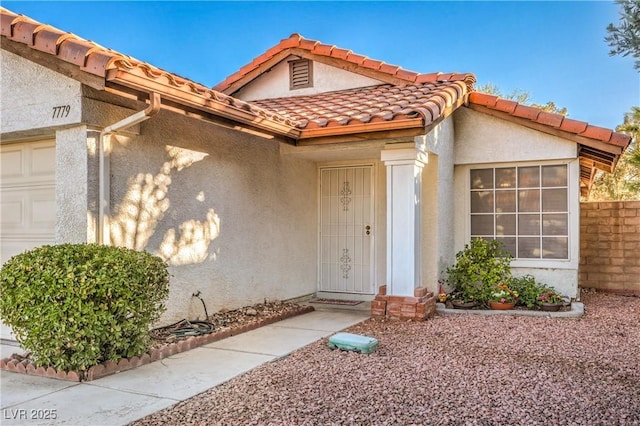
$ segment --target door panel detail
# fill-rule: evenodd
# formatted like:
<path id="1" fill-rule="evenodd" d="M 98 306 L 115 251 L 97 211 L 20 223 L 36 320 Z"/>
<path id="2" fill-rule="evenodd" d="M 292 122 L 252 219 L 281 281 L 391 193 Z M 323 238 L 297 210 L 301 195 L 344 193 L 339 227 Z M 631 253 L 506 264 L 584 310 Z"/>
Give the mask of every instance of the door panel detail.
<path id="1" fill-rule="evenodd" d="M 374 271 L 373 252 L 374 248 L 373 215 L 373 166 L 364 166 L 325 168 L 320 169 L 320 250 L 319 291 L 367 294 L 374 294 Z"/>

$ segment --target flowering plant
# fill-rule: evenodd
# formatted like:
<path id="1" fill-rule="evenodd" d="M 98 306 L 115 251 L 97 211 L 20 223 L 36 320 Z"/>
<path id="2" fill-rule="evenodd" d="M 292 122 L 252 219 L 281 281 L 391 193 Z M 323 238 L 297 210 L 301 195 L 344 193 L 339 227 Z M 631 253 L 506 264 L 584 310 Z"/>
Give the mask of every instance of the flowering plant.
<path id="1" fill-rule="evenodd" d="M 564 296 L 552 290 L 547 290 L 549 291 L 545 291 L 540 295 L 539 300 L 540 298 L 540 303 L 546 303 L 555 304 L 564 302 Z"/>
<path id="2" fill-rule="evenodd" d="M 491 301 L 503 303 L 508 303 L 517 302 L 519 296 L 517 292 L 510 289 L 507 285 L 503 284 L 499 284 L 496 289 L 491 295 Z"/>

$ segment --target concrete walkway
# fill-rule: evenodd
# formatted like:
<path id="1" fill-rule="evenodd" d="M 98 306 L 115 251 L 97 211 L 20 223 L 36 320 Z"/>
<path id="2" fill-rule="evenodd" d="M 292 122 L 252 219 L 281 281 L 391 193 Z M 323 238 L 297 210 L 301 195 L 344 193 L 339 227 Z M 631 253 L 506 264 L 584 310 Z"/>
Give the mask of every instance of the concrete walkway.
<path id="1" fill-rule="evenodd" d="M 150 364 L 90 382 L 76 383 L 4 371 L 0 371 L 0 425 L 60 425 L 97 426 L 124 425 L 219 385 L 264 363 L 273 361 L 322 338 L 369 318 L 368 302 L 352 307 L 314 304 L 316 311 L 288 319 L 172 356 Z M 17 347 L 2 343 L 0 356 L 5 357 L 21 350 Z"/>

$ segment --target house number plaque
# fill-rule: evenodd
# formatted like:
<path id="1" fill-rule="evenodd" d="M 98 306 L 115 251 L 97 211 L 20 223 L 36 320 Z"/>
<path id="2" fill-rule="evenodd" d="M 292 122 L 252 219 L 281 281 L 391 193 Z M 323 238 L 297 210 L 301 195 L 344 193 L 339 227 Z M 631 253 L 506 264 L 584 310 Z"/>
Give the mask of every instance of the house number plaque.
<path id="1" fill-rule="evenodd" d="M 52 118 L 55 119 L 68 117 L 71 108 L 70 105 L 62 105 L 60 106 L 56 106 L 52 108 L 53 110 Z"/>

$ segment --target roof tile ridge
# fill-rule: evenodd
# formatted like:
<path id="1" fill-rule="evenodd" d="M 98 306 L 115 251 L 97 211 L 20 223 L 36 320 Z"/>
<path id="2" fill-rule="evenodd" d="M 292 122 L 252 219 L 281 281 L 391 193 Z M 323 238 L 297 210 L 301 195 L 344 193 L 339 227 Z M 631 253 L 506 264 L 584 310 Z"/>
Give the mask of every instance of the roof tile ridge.
<path id="1" fill-rule="evenodd" d="M 38 22 L 24 15 L 14 13 L 5 8 L 0 6 L 0 18 L 2 23 L 1 34 L 21 44 L 27 44 L 31 47 L 51 54 L 64 61 L 76 64 L 83 70 L 106 78 L 106 70 L 114 67 L 129 73 L 137 69 L 149 78 L 156 79 L 162 78 L 166 79 L 168 84 L 181 90 L 205 97 L 245 111 L 259 111 L 261 116 L 292 127 L 299 127 L 299 122 L 248 102 L 237 99 L 214 90 L 192 80 L 164 70 L 148 63 L 105 47 L 95 42 L 85 39 L 70 32 L 65 32 L 55 27 Z M 21 23 L 29 25 L 17 40 L 14 33 L 14 26 Z M 40 34 L 46 37 L 39 43 Z M 69 49 L 67 43 L 74 48 Z M 295 34 L 290 39 L 295 39 Z"/>
<path id="2" fill-rule="evenodd" d="M 13 37 L 13 27 L 20 22 L 33 23 L 39 24 L 30 18 L 26 16 L 21 14 L 17 14 L 5 8 L 0 6 L 0 13 L 2 25 L 1 30 L 1 34 L 8 37 Z"/>
<path id="3" fill-rule="evenodd" d="M 16 42 L 25 44 L 32 48 L 55 56 L 64 61 L 76 64 L 84 71 L 104 77 L 108 66 L 114 66 L 119 59 L 123 59 L 125 55 L 105 47 L 93 41 L 81 37 L 70 32 L 65 32 L 53 26 L 39 22 L 22 14 L 16 14 L 2 7 L 0 11 L 2 22 L 2 35 L 6 36 Z M 75 46 L 70 50 L 68 46 Z"/>
<path id="4" fill-rule="evenodd" d="M 551 127 L 586 138 L 600 141 L 606 143 L 625 147 L 629 145 L 631 141 L 631 136 L 602 127 L 593 125 L 585 121 L 572 119 L 562 114 L 554 112 L 548 112 L 539 107 L 526 105 L 515 101 L 511 101 L 498 96 L 480 92 L 474 91 L 470 93 L 469 102 L 511 115 L 512 116 L 528 120 L 543 125 Z"/>
<path id="5" fill-rule="evenodd" d="M 474 83 L 477 81 L 475 75 L 472 73 L 450 73 L 435 72 L 431 73 L 419 74 L 415 80 L 416 83 L 444 82 L 451 81 L 462 81 L 467 86 L 467 90 L 470 92 L 474 91 Z"/>

